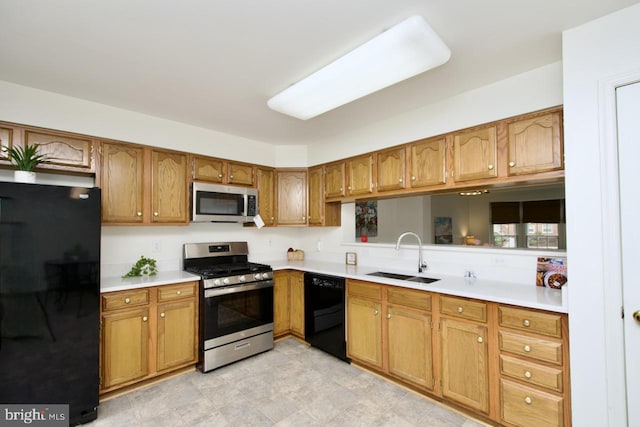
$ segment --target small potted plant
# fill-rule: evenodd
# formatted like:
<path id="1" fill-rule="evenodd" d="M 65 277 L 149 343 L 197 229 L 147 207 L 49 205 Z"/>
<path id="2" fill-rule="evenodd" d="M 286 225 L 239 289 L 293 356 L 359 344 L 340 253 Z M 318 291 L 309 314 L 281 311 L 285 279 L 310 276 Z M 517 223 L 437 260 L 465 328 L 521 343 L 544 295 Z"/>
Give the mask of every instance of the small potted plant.
<path id="1" fill-rule="evenodd" d="M 18 146 L 12 146 L 10 147 L 2 146 L 2 152 L 6 153 L 8 159 L 18 170 L 14 171 L 14 179 L 16 182 L 35 183 L 35 172 L 32 170 L 39 164 L 47 160 L 45 155 L 38 154 L 38 144 L 30 145 L 26 144 L 24 147 Z"/>

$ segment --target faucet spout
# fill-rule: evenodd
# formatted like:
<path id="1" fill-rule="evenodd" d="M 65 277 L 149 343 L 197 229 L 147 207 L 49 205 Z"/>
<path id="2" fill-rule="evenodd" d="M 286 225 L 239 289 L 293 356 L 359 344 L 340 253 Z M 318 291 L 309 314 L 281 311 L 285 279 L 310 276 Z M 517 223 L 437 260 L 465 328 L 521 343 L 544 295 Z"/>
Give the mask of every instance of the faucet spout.
<path id="1" fill-rule="evenodd" d="M 418 271 L 419 273 L 423 272 L 423 269 L 427 269 L 427 266 L 425 262 L 423 262 L 422 253 L 422 243 L 421 239 L 418 234 L 409 231 L 401 234 L 398 238 L 395 249 L 398 250 L 400 249 L 400 244 L 403 238 L 407 236 L 414 236 L 418 241 Z"/>

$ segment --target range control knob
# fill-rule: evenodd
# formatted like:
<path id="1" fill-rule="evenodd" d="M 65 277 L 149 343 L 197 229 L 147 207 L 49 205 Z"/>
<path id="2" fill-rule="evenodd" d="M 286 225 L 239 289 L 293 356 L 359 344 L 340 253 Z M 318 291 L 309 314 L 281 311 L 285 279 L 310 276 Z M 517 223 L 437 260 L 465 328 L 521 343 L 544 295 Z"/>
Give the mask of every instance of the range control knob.
<path id="1" fill-rule="evenodd" d="M 230 282 L 229 278 L 224 278 L 223 280 L 223 284 L 227 285 L 227 284 L 231 283 Z"/>
<path id="2" fill-rule="evenodd" d="M 254 279 L 256 280 L 260 280 L 262 277 L 261 273 L 255 273 L 254 275 Z"/>
<path id="3" fill-rule="evenodd" d="M 214 283 L 215 286 L 219 286 L 221 283 L 220 279 L 214 279 L 213 283 Z"/>
<path id="4" fill-rule="evenodd" d="M 242 275 L 238 277 L 239 282 L 246 282 L 246 277 L 243 275 Z"/>
<path id="5" fill-rule="evenodd" d="M 268 279 L 269 277 L 269 273 L 265 273 L 267 272 L 263 273 L 262 274 L 262 278 L 264 279 Z"/>

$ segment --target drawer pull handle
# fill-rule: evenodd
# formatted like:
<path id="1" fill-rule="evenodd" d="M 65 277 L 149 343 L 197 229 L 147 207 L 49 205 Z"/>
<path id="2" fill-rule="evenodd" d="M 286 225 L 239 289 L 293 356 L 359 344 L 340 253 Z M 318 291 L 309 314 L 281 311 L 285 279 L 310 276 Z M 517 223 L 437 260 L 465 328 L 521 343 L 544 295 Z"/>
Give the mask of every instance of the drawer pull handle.
<path id="1" fill-rule="evenodd" d="M 160 317 L 163 318 L 165 317 L 165 313 L 164 312 L 160 314 Z"/>
<path id="2" fill-rule="evenodd" d="M 147 322 L 148 318 L 149 317 L 145 316 L 142 318 L 143 322 Z"/>
<path id="3" fill-rule="evenodd" d="M 529 405 L 533 404 L 532 403 L 532 398 L 528 396 L 526 396 L 524 400 L 525 403 Z"/>
<path id="4" fill-rule="evenodd" d="M 130 298 L 126 297 L 128 298 L 125 298 L 124 302 L 127 304 L 129 304 L 131 302 Z"/>
<path id="5" fill-rule="evenodd" d="M 528 345 L 524 345 L 523 349 L 525 352 L 529 352 L 531 351 L 531 347 Z"/>
<path id="6" fill-rule="evenodd" d="M 524 376 L 525 378 L 530 379 L 532 376 L 531 372 L 529 371 L 525 371 Z"/>
<path id="7" fill-rule="evenodd" d="M 524 319 L 526 320 L 523 320 L 523 326 L 528 327 L 530 326 L 530 321 L 528 319 Z"/>
<path id="8" fill-rule="evenodd" d="M 483 343 L 483 338 L 484 337 L 480 336 L 477 338 L 477 342 L 479 343 Z"/>
<path id="9" fill-rule="evenodd" d="M 462 313 L 463 311 L 463 309 L 460 305 L 458 308 L 457 306 L 457 311 L 458 313 Z"/>
<path id="10" fill-rule="evenodd" d="M 179 290 L 177 291 L 176 292 L 177 295 L 181 295 L 182 292 Z"/>

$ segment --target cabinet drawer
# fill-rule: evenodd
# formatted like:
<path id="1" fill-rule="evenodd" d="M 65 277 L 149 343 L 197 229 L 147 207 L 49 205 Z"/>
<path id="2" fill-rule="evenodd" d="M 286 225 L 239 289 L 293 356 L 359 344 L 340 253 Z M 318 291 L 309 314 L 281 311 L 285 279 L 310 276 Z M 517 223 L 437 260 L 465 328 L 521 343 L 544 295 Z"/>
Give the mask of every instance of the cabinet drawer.
<path id="1" fill-rule="evenodd" d="M 486 322 L 487 318 L 487 305 L 484 303 L 458 298 L 450 297 L 443 297 L 441 299 L 441 305 L 440 309 L 441 313 L 451 316 L 461 318 L 482 322 Z"/>
<path id="2" fill-rule="evenodd" d="M 197 286 L 197 282 L 188 282 L 188 283 L 166 286 L 162 286 L 158 288 L 158 301 L 161 302 L 177 299 L 190 297 L 194 297 L 196 294 Z"/>
<path id="3" fill-rule="evenodd" d="M 562 369 L 539 365 L 531 362 L 526 361 L 505 355 L 500 355 L 500 371 L 502 375 L 507 376 L 529 383 L 550 389 L 561 393 L 563 389 L 562 384 Z"/>
<path id="4" fill-rule="evenodd" d="M 507 327 L 527 331 L 555 337 L 561 338 L 562 334 L 561 325 L 561 315 L 557 314 L 546 313 L 530 310 L 507 307 L 499 306 L 499 325 Z"/>
<path id="5" fill-rule="evenodd" d="M 512 333 L 504 331 L 500 331 L 499 336 L 500 351 L 505 351 L 524 356 L 559 365 L 563 365 L 562 350 L 562 343 Z"/>
<path id="6" fill-rule="evenodd" d="M 149 289 L 138 289 L 124 292 L 102 294 L 102 310 L 105 311 L 113 310 L 135 306 L 144 305 L 149 303 Z"/>
<path id="7" fill-rule="evenodd" d="M 558 396 L 536 390 L 532 388 L 514 383 L 506 380 L 501 380 L 501 416 L 504 421 L 523 427 L 564 426 L 563 405 L 563 398 Z"/>
<path id="8" fill-rule="evenodd" d="M 367 282 L 355 280 L 347 280 L 347 291 L 348 295 L 365 297 L 366 298 L 377 300 L 382 300 L 382 287 L 383 286 Z"/>
<path id="9" fill-rule="evenodd" d="M 419 309 L 429 311 L 431 310 L 431 295 L 425 292 L 400 288 L 394 287 L 387 287 L 387 296 L 389 304 L 395 304 Z"/>

